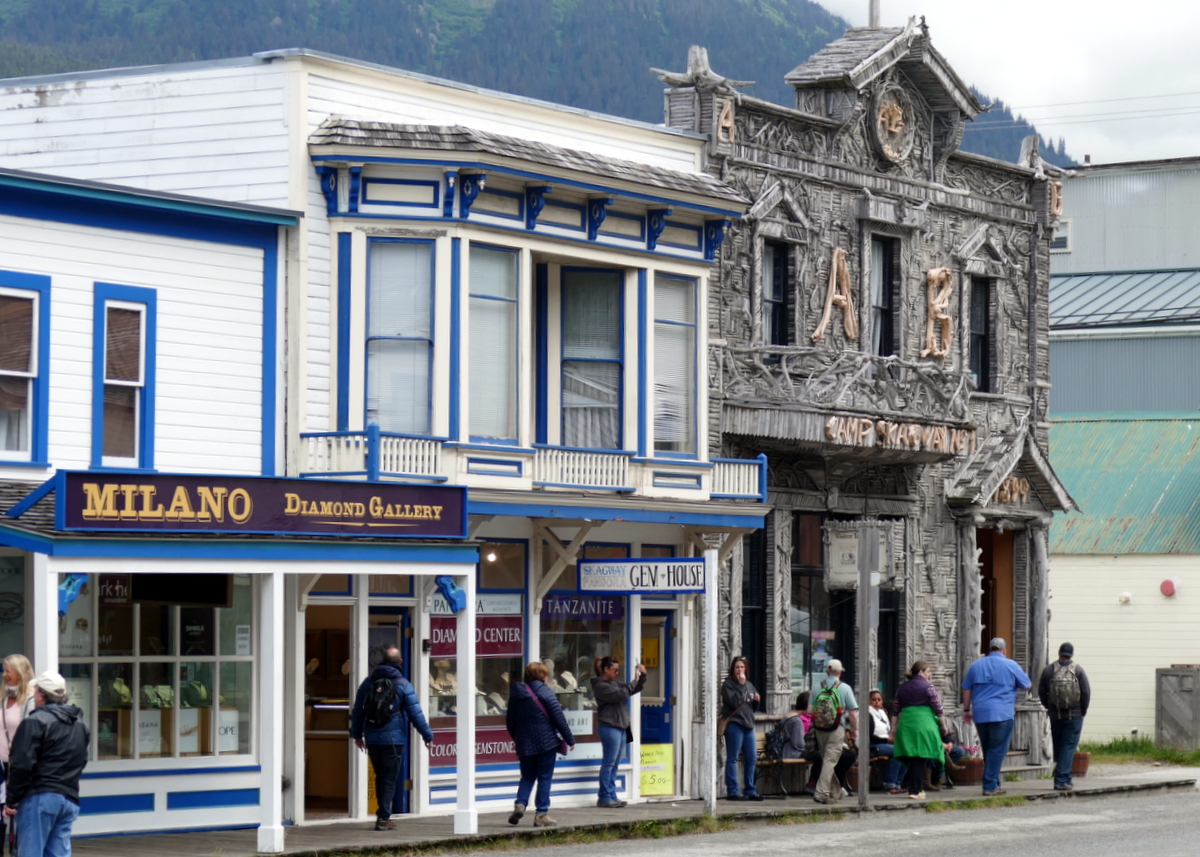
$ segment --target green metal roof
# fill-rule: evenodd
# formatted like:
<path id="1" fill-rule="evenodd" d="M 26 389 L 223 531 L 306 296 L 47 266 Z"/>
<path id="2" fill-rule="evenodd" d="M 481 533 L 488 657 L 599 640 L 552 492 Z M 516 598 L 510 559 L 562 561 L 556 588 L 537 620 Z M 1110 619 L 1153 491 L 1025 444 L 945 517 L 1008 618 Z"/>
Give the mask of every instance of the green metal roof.
<path id="1" fill-rule="evenodd" d="M 1050 432 L 1050 457 L 1058 474 L 1083 511 L 1056 515 L 1050 533 L 1051 554 L 1200 554 L 1200 411 L 1084 414 L 1068 415 L 1053 420 Z"/>

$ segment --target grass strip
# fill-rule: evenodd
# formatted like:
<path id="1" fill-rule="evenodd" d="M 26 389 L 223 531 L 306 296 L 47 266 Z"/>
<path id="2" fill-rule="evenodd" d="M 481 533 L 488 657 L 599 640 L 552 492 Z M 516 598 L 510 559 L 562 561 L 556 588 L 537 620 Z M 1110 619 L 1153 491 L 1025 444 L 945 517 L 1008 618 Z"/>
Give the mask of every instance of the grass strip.
<path id="1" fill-rule="evenodd" d="M 1011 795 L 1012 796 L 984 797 L 947 801 L 932 801 L 925 804 L 925 811 L 929 813 L 937 813 L 951 811 L 1009 807 L 1026 805 L 1029 801 L 1025 796 Z"/>
<path id="2" fill-rule="evenodd" d="M 1102 743 L 1087 742 L 1080 745 L 1079 750 L 1092 753 L 1091 763 L 1103 763 L 1160 762 L 1183 766 L 1200 766 L 1200 751 L 1184 751 L 1166 747 L 1157 747 L 1149 737 L 1121 737 Z"/>

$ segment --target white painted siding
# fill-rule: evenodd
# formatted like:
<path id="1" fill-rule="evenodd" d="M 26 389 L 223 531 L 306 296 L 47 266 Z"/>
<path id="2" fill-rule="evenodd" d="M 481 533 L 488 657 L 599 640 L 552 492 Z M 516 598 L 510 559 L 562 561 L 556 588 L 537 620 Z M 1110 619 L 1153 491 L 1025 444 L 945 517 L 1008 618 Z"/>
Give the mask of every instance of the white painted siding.
<path id="1" fill-rule="evenodd" d="M 1074 644 L 1076 661 L 1086 670 L 1094 693 L 1084 725 L 1083 740 L 1102 741 L 1112 737 L 1127 736 L 1136 728 L 1141 736 L 1154 737 L 1155 668 L 1200 663 L 1200 581 L 1196 556 L 1142 555 L 1110 556 L 1055 555 L 1051 557 L 1052 616 L 1050 627 L 1052 653 L 1065 640 Z M 1175 579 L 1179 590 L 1174 597 L 1164 597 L 1158 588 L 1164 579 Z M 1119 604 L 1119 596 L 1127 591 L 1131 596 L 1130 604 Z"/>
<path id="2" fill-rule="evenodd" d="M 0 88 L 0 162 L 5 168 L 38 171 L 82 179 L 113 182 L 139 188 L 207 196 L 225 200 L 270 205 L 286 205 L 287 129 L 284 120 L 284 70 L 281 63 L 239 65 L 174 71 L 150 70 L 146 73 L 65 80 L 58 83 Z"/>
<path id="3" fill-rule="evenodd" d="M 156 468 L 164 471 L 261 474 L 262 356 L 262 251 L 219 244 L 0 216 L 0 268 L 51 277 L 51 349 L 49 457 L 55 468 L 85 469 L 90 466 L 93 349 L 92 334 L 94 285 L 96 281 L 153 289 L 157 293 Z M 0 475 L 12 478 L 31 478 L 27 468 L 0 469 Z"/>

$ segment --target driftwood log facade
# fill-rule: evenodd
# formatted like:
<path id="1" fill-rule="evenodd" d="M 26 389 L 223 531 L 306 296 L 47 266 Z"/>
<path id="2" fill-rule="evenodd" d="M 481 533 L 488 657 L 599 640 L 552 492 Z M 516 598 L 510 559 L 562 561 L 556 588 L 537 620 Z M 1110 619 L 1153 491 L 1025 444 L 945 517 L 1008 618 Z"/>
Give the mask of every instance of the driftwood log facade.
<path id="1" fill-rule="evenodd" d="M 667 125 L 709 135 L 706 168 L 754 202 L 749 212 L 726 232 L 710 287 L 709 440 L 716 455 L 744 458 L 767 453 L 772 514 L 764 532 L 745 539 L 722 573 L 721 666 L 734 654 L 746 653 L 771 713 L 785 712 L 798 690 L 808 688 L 830 656 L 855 665 L 854 590 L 838 588 L 839 529 L 878 520 L 891 532 L 881 587 L 876 680 L 890 693 L 910 661 L 930 660 L 950 716 L 961 725 L 959 684 L 966 668 L 994 635 L 1009 638 L 1009 654 L 1034 676 L 1048 660 L 1048 579 L 1046 532 L 1052 513 L 1074 505 L 1047 462 L 1049 236 L 1058 214 L 1057 170 L 1040 162 L 1034 138 L 1016 165 L 957 151 L 965 124 L 983 109 L 931 43 L 923 24 L 903 28 L 852 30 L 787 75 L 797 94 L 794 109 L 747 97 L 709 67 L 704 49 L 692 48 L 686 73 L 663 73 Z M 1036 701 L 1021 700 L 1013 745 L 1033 765 L 1048 761 L 1048 729 Z M 849 674 L 865 703 L 864 682 Z"/>

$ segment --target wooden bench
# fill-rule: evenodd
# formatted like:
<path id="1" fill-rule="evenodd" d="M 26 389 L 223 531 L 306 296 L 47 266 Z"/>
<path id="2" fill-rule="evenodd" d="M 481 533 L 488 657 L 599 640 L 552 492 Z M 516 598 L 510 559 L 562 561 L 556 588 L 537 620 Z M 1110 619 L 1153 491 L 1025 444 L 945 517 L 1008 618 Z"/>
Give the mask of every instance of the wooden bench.
<path id="1" fill-rule="evenodd" d="M 789 796 L 784 783 L 783 772 L 790 766 L 802 767 L 801 776 L 806 778 L 808 770 L 814 763 L 806 758 L 784 759 L 767 753 L 764 733 L 757 736 L 757 756 L 755 780 L 755 790 L 761 792 L 758 788 L 758 782 L 765 775 L 769 776 L 773 774 L 781 796 L 785 798 Z M 876 756 L 869 760 L 870 770 L 879 772 L 881 779 L 885 765 L 891 761 L 889 756 Z M 857 763 L 848 770 L 857 772 Z M 870 788 L 870 780 L 868 776 L 867 787 Z"/>

